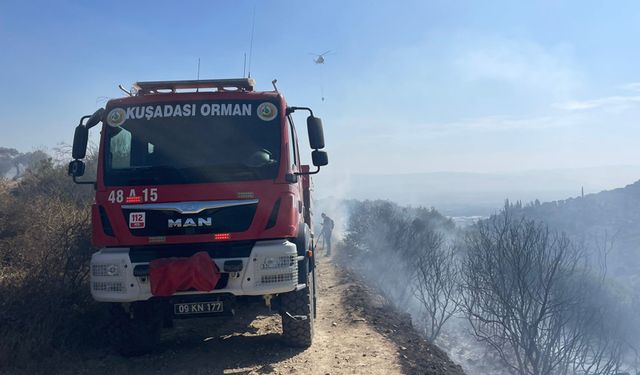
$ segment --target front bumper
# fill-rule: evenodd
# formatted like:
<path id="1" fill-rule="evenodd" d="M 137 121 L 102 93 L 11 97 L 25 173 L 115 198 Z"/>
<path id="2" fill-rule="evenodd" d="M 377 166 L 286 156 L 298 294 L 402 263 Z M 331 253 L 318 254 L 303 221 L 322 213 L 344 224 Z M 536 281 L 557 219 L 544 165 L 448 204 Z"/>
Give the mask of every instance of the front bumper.
<path id="1" fill-rule="evenodd" d="M 212 259 L 223 273 L 225 261 L 233 260 L 242 262 L 242 269 L 237 272 L 229 272 L 227 285 L 223 288 L 205 292 L 180 292 L 175 295 L 227 293 L 239 296 L 252 296 L 283 293 L 292 291 L 304 286 L 298 285 L 298 263 L 301 259 L 297 254 L 295 243 L 284 240 L 257 241 L 254 245 L 248 258 L 221 258 Z M 129 253 L 129 248 L 104 248 L 92 255 L 91 264 L 90 282 L 91 294 L 95 300 L 103 302 L 130 302 L 147 300 L 152 297 L 148 275 L 134 276 L 134 270 L 135 266 L 144 266 L 149 263 L 132 263 Z"/>

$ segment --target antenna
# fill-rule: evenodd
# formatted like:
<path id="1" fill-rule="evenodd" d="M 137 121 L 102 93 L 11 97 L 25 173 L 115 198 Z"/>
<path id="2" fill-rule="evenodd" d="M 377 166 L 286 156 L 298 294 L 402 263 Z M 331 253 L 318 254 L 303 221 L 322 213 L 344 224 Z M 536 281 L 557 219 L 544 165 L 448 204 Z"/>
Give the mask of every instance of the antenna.
<path id="1" fill-rule="evenodd" d="M 199 80 L 200 72 L 200 58 L 198 58 L 197 71 L 197 80 Z M 197 87 L 196 92 L 199 92 L 199 88 L 198 89 Z"/>
<path id="2" fill-rule="evenodd" d="M 244 56 L 243 73 L 242 77 L 245 77 L 246 75 L 246 69 L 247 59 L 247 55 L 245 51 Z"/>
<path id="3" fill-rule="evenodd" d="M 248 78 L 252 77 L 251 76 L 251 72 L 250 71 L 251 67 L 252 53 L 253 41 L 254 37 L 255 21 L 255 13 L 256 7 L 254 4 L 252 20 L 252 25 L 250 41 L 249 57 L 248 64 Z"/>

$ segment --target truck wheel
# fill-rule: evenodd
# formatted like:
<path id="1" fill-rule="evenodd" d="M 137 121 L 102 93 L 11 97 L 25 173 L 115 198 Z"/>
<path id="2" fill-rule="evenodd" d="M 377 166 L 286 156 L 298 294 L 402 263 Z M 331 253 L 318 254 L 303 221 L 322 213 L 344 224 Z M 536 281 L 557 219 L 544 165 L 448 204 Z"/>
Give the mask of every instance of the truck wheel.
<path id="1" fill-rule="evenodd" d="M 307 277 L 308 283 L 304 289 L 283 294 L 280 297 L 283 332 L 282 336 L 285 343 L 289 346 L 306 348 L 311 346 L 314 332 L 314 325 L 315 315 L 313 305 L 314 295 L 314 276 L 311 272 Z"/>
<path id="2" fill-rule="evenodd" d="M 163 323 L 163 313 L 151 302 L 137 302 L 130 305 L 131 312 L 127 312 L 121 304 L 113 304 L 111 310 L 112 323 L 109 328 L 111 335 L 111 343 L 118 352 L 124 356 L 136 356 L 146 354 L 156 348 L 160 341 L 160 336 Z"/>

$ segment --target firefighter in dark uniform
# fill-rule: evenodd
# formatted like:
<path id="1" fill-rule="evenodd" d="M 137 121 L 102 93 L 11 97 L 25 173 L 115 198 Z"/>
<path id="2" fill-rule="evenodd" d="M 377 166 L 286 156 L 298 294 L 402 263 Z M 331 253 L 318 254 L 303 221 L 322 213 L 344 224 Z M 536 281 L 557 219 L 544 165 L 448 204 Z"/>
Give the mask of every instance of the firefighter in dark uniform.
<path id="1" fill-rule="evenodd" d="M 331 254 L 332 247 L 331 243 L 332 231 L 334 228 L 334 221 L 323 212 L 321 215 L 323 219 L 322 224 L 321 236 L 324 240 L 324 243 L 326 250 L 325 256 L 330 256 Z"/>

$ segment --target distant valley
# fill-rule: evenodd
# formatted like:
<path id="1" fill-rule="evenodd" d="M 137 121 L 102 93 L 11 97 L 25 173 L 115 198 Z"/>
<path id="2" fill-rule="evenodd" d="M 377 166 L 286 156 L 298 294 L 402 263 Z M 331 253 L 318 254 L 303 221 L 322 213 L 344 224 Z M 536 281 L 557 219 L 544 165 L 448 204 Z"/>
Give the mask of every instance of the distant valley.
<path id="1" fill-rule="evenodd" d="M 487 216 L 499 210 L 507 199 L 513 202 L 520 201 L 524 203 L 536 201 L 545 202 L 581 196 L 582 188 L 587 195 L 628 185 L 640 178 L 640 166 L 634 165 L 584 168 L 530 171 L 503 173 L 442 172 L 406 174 L 390 174 L 368 175 L 341 173 L 319 176 L 316 180 L 316 190 L 319 196 L 328 198 L 377 199 L 388 199 L 398 203 L 419 206 L 434 207 L 447 216 Z"/>

